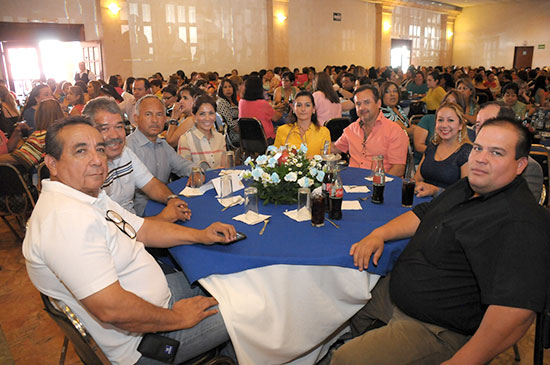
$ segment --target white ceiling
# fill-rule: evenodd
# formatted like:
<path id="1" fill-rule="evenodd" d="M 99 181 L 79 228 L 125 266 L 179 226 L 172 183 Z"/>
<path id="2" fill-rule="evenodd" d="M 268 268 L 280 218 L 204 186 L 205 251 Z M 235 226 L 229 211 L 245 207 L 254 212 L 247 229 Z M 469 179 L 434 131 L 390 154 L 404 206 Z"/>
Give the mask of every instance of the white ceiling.
<path id="1" fill-rule="evenodd" d="M 521 2 L 526 0 L 436 0 L 439 2 L 456 6 L 464 8 L 469 7 L 483 5 L 495 4 L 507 2 Z"/>

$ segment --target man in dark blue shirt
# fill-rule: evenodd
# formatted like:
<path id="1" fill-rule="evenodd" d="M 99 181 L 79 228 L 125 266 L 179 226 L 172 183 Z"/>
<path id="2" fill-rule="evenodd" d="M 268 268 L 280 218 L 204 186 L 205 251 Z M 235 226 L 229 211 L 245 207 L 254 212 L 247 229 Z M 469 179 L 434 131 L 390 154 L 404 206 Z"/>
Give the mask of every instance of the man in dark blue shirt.
<path id="1" fill-rule="evenodd" d="M 529 327 L 538 311 L 544 308 L 549 283 L 546 265 L 550 257 L 550 218 L 547 211 L 536 204 L 524 179 L 519 176 L 526 167 L 530 146 L 527 129 L 510 119 L 498 118 L 486 122 L 480 130 L 469 158 L 469 175 L 450 187 L 432 202 L 419 205 L 374 231 L 351 248 L 350 252 L 360 270 L 366 269 L 372 254 L 375 265 L 383 250 L 384 242 L 413 236 L 396 264 L 389 280 L 382 279 L 371 303 L 365 306 L 364 311 L 378 315 L 388 325 L 368 332 L 350 341 L 334 353 L 333 364 L 396 364 L 407 363 L 438 364 L 484 364 L 517 342 Z M 377 297 L 389 295 L 394 305 Z"/>

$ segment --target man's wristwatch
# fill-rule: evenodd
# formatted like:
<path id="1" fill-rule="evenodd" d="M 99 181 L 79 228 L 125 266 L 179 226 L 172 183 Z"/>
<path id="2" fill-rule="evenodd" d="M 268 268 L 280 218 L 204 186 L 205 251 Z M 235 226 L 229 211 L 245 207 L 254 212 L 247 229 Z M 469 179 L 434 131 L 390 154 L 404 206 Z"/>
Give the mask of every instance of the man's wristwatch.
<path id="1" fill-rule="evenodd" d="M 173 194 L 169 195 L 166 199 L 167 204 L 168 202 L 168 201 L 175 198 L 175 199 L 179 199 L 179 196 L 176 194 Z"/>
<path id="2" fill-rule="evenodd" d="M 169 125 L 178 125 L 178 121 L 175 119 L 170 119 L 169 121 Z"/>

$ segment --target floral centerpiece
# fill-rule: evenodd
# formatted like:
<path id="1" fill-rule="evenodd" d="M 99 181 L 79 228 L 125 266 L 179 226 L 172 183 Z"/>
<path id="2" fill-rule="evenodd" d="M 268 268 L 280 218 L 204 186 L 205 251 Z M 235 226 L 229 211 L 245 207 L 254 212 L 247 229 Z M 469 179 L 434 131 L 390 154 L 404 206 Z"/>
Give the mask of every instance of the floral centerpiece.
<path id="1" fill-rule="evenodd" d="M 269 203 L 280 204 L 294 204 L 297 200 L 297 192 L 300 187 L 306 187 L 313 189 L 321 185 L 326 173 L 322 169 L 322 158 L 318 155 L 314 156 L 311 160 L 306 157 L 307 148 L 303 143 L 300 148 L 281 146 L 279 149 L 273 146 L 269 146 L 265 154 L 259 156 L 254 160 L 250 157 L 245 160 L 245 165 L 249 166 L 250 170 L 245 170 L 241 173 L 241 177 L 246 180 L 253 179 L 253 186 L 258 189 L 258 195 L 260 199 L 264 200 L 264 205 Z"/>

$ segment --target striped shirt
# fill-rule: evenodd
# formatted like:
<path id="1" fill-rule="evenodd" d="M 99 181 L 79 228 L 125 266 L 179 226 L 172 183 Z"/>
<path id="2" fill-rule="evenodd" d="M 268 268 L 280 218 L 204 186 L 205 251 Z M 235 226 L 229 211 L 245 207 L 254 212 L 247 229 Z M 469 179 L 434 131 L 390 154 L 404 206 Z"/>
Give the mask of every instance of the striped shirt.
<path id="1" fill-rule="evenodd" d="M 12 152 L 13 156 L 19 163 L 23 165 L 28 169 L 33 167 L 37 167 L 43 158 L 43 154 L 45 145 L 46 130 L 38 130 L 40 131 L 35 131 L 30 135 L 22 146 L 18 149 Z"/>
<path id="2" fill-rule="evenodd" d="M 210 140 L 199 130 L 195 127 L 194 127 L 180 137 L 178 144 L 178 154 L 184 158 L 198 164 L 202 161 L 206 161 L 212 169 L 214 169 L 222 167 L 222 157 L 226 149 L 226 145 L 224 136 L 212 128 L 212 136 Z"/>

